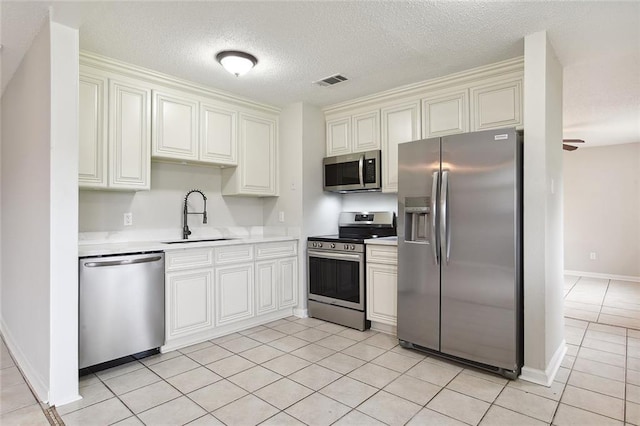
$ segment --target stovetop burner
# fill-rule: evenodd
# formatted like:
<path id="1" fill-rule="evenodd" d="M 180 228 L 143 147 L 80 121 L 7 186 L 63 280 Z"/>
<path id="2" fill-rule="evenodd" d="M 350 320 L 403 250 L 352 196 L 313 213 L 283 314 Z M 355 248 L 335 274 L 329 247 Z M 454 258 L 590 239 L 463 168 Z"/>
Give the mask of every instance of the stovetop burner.
<path id="1" fill-rule="evenodd" d="M 307 241 L 338 242 L 358 244 L 363 244 L 365 239 L 397 235 L 396 228 L 396 218 L 394 212 L 344 212 L 340 214 L 339 223 L 339 234 L 309 237 Z"/>

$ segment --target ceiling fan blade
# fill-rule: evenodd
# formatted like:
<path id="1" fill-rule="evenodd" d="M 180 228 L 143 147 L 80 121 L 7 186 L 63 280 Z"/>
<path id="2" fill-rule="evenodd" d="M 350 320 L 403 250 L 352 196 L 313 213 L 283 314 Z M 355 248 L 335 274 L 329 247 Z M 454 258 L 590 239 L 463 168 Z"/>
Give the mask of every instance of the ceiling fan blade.
<path id="1" fill-rule="evenodd" d="M 585 141 L 581 139 L 563 139 L 563 143 L 585 143 Z"/>
<path id="2" fill-rule="evenodd" d="M 579 148 L 577 147 L 565 144 L 563 144 L 563 149 L 569 151 L 573 151 Z"/>

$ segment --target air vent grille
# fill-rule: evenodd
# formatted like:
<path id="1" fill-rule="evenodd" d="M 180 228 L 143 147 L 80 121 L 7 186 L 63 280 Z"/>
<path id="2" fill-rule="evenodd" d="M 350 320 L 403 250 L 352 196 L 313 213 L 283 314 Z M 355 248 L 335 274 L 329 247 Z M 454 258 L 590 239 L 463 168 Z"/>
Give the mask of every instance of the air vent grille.
<path id="1" fill-rule="evenodd" d="M 348 80 L 348 78 L 342 75 L 338 74 L 333 74 L 335 75 L 332 75 L 317 81 L 315 81 L 312 83 L 323 87 L 328 87 Z"/>

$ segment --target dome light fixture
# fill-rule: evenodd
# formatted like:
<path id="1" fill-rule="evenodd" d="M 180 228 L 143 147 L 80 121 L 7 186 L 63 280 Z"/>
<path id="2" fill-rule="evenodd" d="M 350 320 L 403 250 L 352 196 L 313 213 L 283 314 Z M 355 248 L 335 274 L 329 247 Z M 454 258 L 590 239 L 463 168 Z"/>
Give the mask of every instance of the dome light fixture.
<path id="1" fill-rule="evenodd" d="M 216 56 L 216 60 L 229 72 L 237 77 L 244 74 L 253 68 L 258 62 L 255 56 L 241 51 L 221 51 Z"/>

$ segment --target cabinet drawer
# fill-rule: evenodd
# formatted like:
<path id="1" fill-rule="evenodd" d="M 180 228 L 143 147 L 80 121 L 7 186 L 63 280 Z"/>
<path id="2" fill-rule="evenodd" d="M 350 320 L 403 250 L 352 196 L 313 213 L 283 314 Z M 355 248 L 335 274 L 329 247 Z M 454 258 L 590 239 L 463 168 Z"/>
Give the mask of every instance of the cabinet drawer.
<path id="1" fill-rule="evenodd" d="M 235 246 L 231 246 L 216 248 L 215 251 L 215 265 L 222 265 L 249 261 L 253 260 L 253 245 L 237 245 Z"/>
<path id="2" fill-rule="evenodd" d="M 397 265 L 397 246 L 377 245 L 367 245 L 367 255 L 366 259 L 367 263 L 380 263 L 384 264 Z"/>
<path id="3" fill-rule="evenodd" d="M 282 242 L 278 242 L 258 244 L 257 243 L 255 253 L 256 257 L 256 260 L 270 259 L 283 257 L 296 256 L 297 254 L 297 241 L 286 241 Z"/>
<path id="4" fill-rule="evenodd" d="M 213 266 L 213 250 L 206 248 L 204 249 L 190 249 L 172 252 L 174 251 L 167 252 L 165 258 L 165 269 L 167 272 L 171 271 L 209 267 Z"/>

